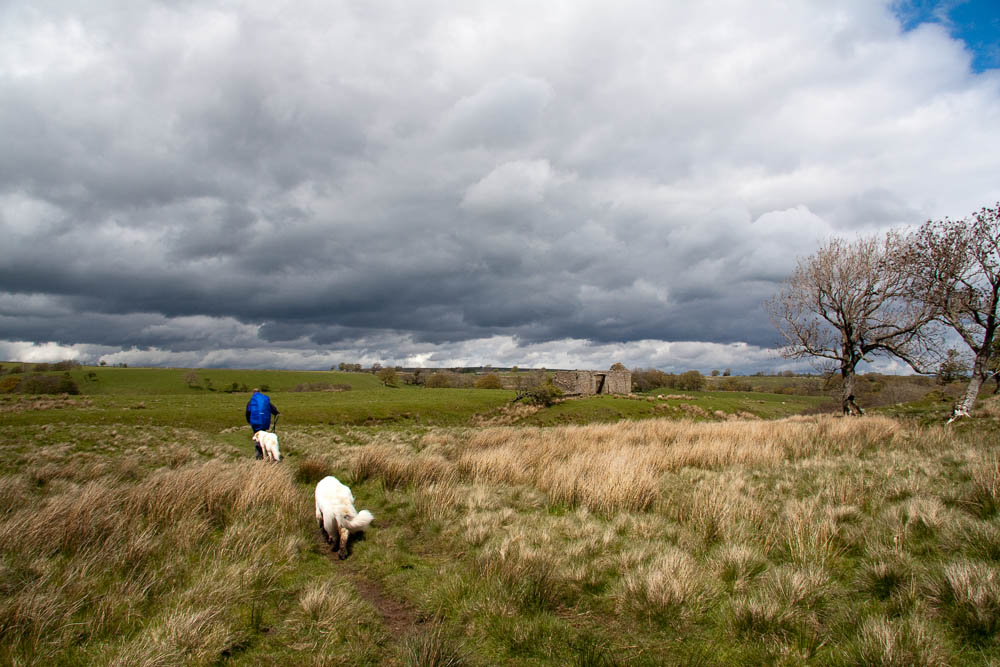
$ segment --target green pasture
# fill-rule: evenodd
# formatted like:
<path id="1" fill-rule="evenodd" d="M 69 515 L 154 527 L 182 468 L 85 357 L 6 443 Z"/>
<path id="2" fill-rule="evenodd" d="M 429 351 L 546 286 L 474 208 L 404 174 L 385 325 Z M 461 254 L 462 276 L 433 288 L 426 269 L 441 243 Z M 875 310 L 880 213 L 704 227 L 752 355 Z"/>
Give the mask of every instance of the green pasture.
<path id="1" fill-rule="evenodd" d="M 506 404 L 513 396 L 513 392 L 501 391 L 446 389 L 419 390 L 415 389 L 373 389 L 344 392 L 270 392 L 270 398 L 280 412 L 276 429 L 313 425 L 455 425 L 464 424 L 477 414 L 486 413 Z M 250 395 L 243 393 L 212 393 L 191 391 L 188 395 L 166 394 L 117 394 L 73 397 L 64 405 L 48 409 L 19 411 L 4 415 L 8 423 L 45 423 L 57 415 L 78 424 L 113 424 L 170 426 L 212 431 L 245 425 L 245 407 Z M 0 407 L 45 399 L 6 395 L 0 397 Z"/>
<path id="2" fill-rule="evenodd" d="M 228 389 L 233 383 L 250 388 L 267 386 L 270 392 L 284 392 L 303 384 L 320 383 L 349 385 L 354 389 L 372 389 L 382 385 L 374 375 L 362 373 L 344 373 L 340 372 L 222 369 L 127 368 L 105 367 L 81 367 L 69 372 L 84 395 L 186 395 L 195 392 L 218 393 Z M 197 382 L 188 385 L 187 376 L 192 373 L 198 376 Z"/>

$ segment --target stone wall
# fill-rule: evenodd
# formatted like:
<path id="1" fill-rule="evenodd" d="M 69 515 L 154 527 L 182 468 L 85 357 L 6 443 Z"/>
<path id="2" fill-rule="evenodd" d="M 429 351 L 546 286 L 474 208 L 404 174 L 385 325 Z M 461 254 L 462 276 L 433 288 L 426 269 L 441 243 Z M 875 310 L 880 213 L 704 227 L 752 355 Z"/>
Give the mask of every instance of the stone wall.
<path id="1" fill-rule="evenodd" d="M 626 370 L 600 371 L 588 371 L 577 370 L 573 371 L 558 371 L 553 379 L 553 383 L 569 395 L 624 394 L 631 394 L 631 373 Z"/>
<path id="2" fill-rule="evenodd" d="M 615 394 L 630 394 L 632 390 L 631 372 L 626 370 L 613 370 L 608 371 L 605 382 L 605 391 L 602 393 Z"/>

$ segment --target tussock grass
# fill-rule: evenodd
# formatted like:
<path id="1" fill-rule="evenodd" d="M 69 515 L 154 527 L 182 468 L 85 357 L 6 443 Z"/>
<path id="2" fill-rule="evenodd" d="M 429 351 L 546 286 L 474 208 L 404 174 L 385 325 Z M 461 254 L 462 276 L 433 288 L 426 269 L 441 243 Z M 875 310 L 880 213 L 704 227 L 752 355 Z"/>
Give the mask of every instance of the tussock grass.
<path id="1" fill-rule="evenodd" d="M 478 570 L 480 575 L 489 580 L 496 580 L 509 596 L 524 608 L 549 607 L 556 607 L 561 599 L 559 578 L 557 572 L 557 560 L 553 553 L 543 549 L 524 544 L 515 537 L 505 540 L 495 547 L 484 549 L 478 560 Z"/>
<path id="2" fill-rule="evenodd" d="M 896 549 L 873 550 L 870 559 L 863 563 L 857 573 L 857 586 L 865 594 L 877 600 L 884 601 L 897 596 L 912 594 L 915 581 L 916 567 L 914 561 L 906 552 Z"/>
<path id="3" fill-rule="evenodd" d="M 197 607 L 179 607 L 171 609 L 146 632 L 124 645 L 107 664 L 116 667 L 139 665 L 147 667 L 182 664 L 209 664 L 226 649 L 239 643 L 244 639 L 244 634 L 226 622 L 221 608 L 207 608 L 199 604 Z"/>
<path id="4" fill-rule="evenodd" d="M 785 565 L 768 571 L 749 595 L 734 598 L 730 614 L 731 628 L 743 638 L 761 637 L 787 642 L 798 635 L 815 644 L 817 635 L 823 627 L 830 595 L 831 583 L 829 576 L 821 569 L 814 567 L 803 568 Z"/>
<path id="5" fill-rule="evenodd" d="M 719 579 L 730 593 L 746 593 L 757 576 L 764 572 L 767 566 L 767 562 L 763 555 L 752 545 L 736 543 L 724 546 L 714 557 L 716 571 Z"/>
<path id="6" fill-rule="evenodd" d="M 971 469 L 972 483 L 968 500 L 977 516 L 987 518 L 995 515 L 1000 507 L 1000 457 L 994 452 L 978 461 Z"/>
<path id="7" fill-rule="evenodd" d="M 439 623 L 427 630 L 407 639 L 404 644 L 402 654 L 402 664 L 408 667 L 459 667 L 468 663 L 463 656 L 460 643 L 449 636 Z"/>
<path id="8" fill-rule="evenodd" d="M 109 664 L 208 664 L 224 650 L 245 640 L 249 629 L 236 611 L 265 593 L 305 548 L 303 538 L 287 529 L 301 525 L 303 499 L 283 469 L 271 466 L 215 461 L 159 469 L 136 483 L 126 459 L 123 470 L 109 470 L 105 477 L 53 488 L 45 498 L 8 511 L 0 529 L 4 597 L 0 605 L 0 658 L 5 661 L 34 660 L 82 642 L 98 648 L 91 658 Z M 7 498 L 25 496 L 24 482 L 6 482 Z M 213 556 L 198 569 L 193 559 L 202 549 Z"/>
<path id="9" fill-rule="evenodd" d="M 875 667 L 943 667 L 950 664 L 945 637 L 923 618 L 912 616 L 900 619 L 880 617 L 867 619 L 862 626 L 859 635 L 847 650 L 847 658 L 850 664 Z"/>
<path id="10" fill-rule="evenodd" d="M 816 563 L 824 565 L 842 554 L 842 548 L 838 541 L 838 527 L 834 508 L 825 507 L 816 497 L 801 500 L 795 499 L 787 503 L 784 519 L 785 523 L 784 534 L 789 557 L 792 561 L 800 563 Z"/>
<path id="11" fill-rule="evenodd" d="M 976 641 L 984 641 L 992 638 L 1000 627 L 1000 571 L 995 565 L 983 562 L 964 561 L 948 564 L 939 578 L 929 583 L 927 588 L 933 605 L 960 631 L 969 639 Z"/>
<path id="12" fill-rule="evenodd" d="M 856 420 L 814 415 L 777 421 L 701 423 L 654 420 L 646 422 L 540 428 L 495 426 L 429 431 L 412 440 L 378 438 L 352 452 L 354 478 L 408 494 L 414 513 L 430 521 L 426 532 L 468 554 L 474 584 L 452 583 L 435 598 L 436 610 L 462 609 L 464 619 L 483 615 L 500 634 L 515 632 L 497 619 L 551 613 L 620 614 L 626 627 L 698 635 L 711 645 L 727 636 L 731 647 L 699 652 L 689 643 L 674 656 L 703 655 L 705 662 L 795 662 L 808 660 L 900 664 L 924 650 L 918 665 L 955 662 L 961 641 L 986 642 L 996 637 L 992 571 L 948 565 L 1000 552 L 1000 528 L 991 509 L 996 487 L 996 443 L 955 442 L 955 432 L 906 424 L 881 416 Z M 490 602 L 459 602 L 458 596 L 485 596 Z"/>
<path id="13" fill-rule="evenodd" d="M 324 458 L 312 456 L 308 456 L 299 461 L 295 474 L 295 481 L 302 483 L 315 485 L 325 477 L 333 474 L 334 468 L 332 464 Z"/>
<path id="14" fill-rule="evenodd" d="M 874 418 L 859 425 L 827 417 L 788 419 L 777 428 L 773 422 L 696 423 L 661 420 L 542 429 L 532 428 L 498 427 L 473 430 L 458 456 L 457 467 L 464 476 L 487 483 L 531 484 L 548 493 L 555 502 L 584 506 L 609 515 L 617 511 L 642 511 L 652 507 L 662 474 L 688 468 L 715 470 L 731 466 L 760 467 L 798 460 L 821 452 L 827 455 L 856 455 L 899 437 L 901 427 L 891 419 Z"/>
<path id="15" fill-rule="evenodd" d="M 245 427 L 180 429 L 141 422 L 169 405 L 147 396 L 145 411 L 128 410 L 140 396 L 115 406 L 129 423 L 64 424 L 67 408 L 17 413 L 19 437 L 2 444 L 0 484 L 0 663 L 110 664 L 602 664 L 979 664 L 1000 660 L 998 469 L 1000 446 L 993 431 L 927 428 L 878 416 L 855 419 L 814 416 L 772 421 L 683 422 L 664 420 L 537 428 L 490 423 L 490 413 L 475 426 L 401 428 L 397 422 L 350 426 L 286 423 L 287 462 L 270 466 L 252 461 Z M 377 517 L 345 564 L 331 563 L 316 544 L 311 486 L 327 473 L 339 476 Z M 377 594 L 406 602 L 418 620 L 412 628 L 390 629 Z M 354 586 L 360 577 L 378 581 L 377 593 Z"/>
<path id="16" fill-rule="evenodd" d="M 374 446 L 364 448 L 357 452 L 351 464 L 352 479 L 356 482 L 362 482 L 371 478 L 379 478 L 387 488 L 415 485 L 425 485 L 437 482 L 449 481 L 455 477 L 455 466 L 444 458 L 431 454 L 425 454 L 412 456 L 401 454 L 398 449 L 385 446 Z"/>
<path id="17" fill-rule="evenodd" d="M 714 600 L 713 584 L 706 570 L 690 555 L 681 549 L 668 547 L 652 562 L 637 571 L 625 575 L 622 579 L 621 590 L 618 596 L 619 610 L 628 610 L 639 616 L 650 616 L 663 622 L 688 621 L 704 613 Z"/>

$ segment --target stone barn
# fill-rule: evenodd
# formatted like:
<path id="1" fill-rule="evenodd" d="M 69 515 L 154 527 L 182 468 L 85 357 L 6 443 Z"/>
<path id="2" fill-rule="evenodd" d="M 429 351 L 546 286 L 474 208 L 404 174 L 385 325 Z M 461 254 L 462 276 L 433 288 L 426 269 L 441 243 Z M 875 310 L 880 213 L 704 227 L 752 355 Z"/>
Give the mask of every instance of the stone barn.
<path id="1" fill-rule="evenodd" d="M 627 370 L 591 371 L 577 370 L 575 371 L 557 371 L 552 383 L 568 395 L 626 394 L 631 393 L 631 373 Z"/>

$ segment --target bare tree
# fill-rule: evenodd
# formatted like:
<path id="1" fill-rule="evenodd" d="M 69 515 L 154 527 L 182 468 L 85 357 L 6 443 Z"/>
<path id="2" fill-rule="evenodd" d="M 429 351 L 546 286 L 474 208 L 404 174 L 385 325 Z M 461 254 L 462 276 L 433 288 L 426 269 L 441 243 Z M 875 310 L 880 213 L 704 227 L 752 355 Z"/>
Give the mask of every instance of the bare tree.
<path id="1" fill-rule="evenodd" d="M 985 208 L 963 220 L 927 221 L 914 236 L 906 264 L 912 272 L 917 298 L 937 309 L 938 319 L 954 330 L 965 343 L 973 355 L 971 375 L 966 395 L 955 411 L 955 416 L 967 416 L 972 409 L 982 386 L 993 374 L 990 368 L 1000 316 L 1000 203 L 993 208 Z"/>
<path id="2" fill-rule="evenodd" d="M 766 304 L 785 344 L 782 354 L 788 358 L 812 358 L 832 364 L 842 377 L 842 409 L 844 414 L 864 414 L 855 400 L 856 365 L 876 354 L 890 354 L 905 361 L 917 370 L 921 370 L 928 348 L 926 325 L 933 319 L 933 309 L 926 304 L 906 298 L 909 293 L 909 277 L 898 257 L 905 251 L 906 242 L 899 234 L 890 233 L 883 237 L 867 237 L 851 242 L 836 238 L 830 240 L 814 254 L 799 261 L 793 273 L 783 284 L 779 293 Z"/>

